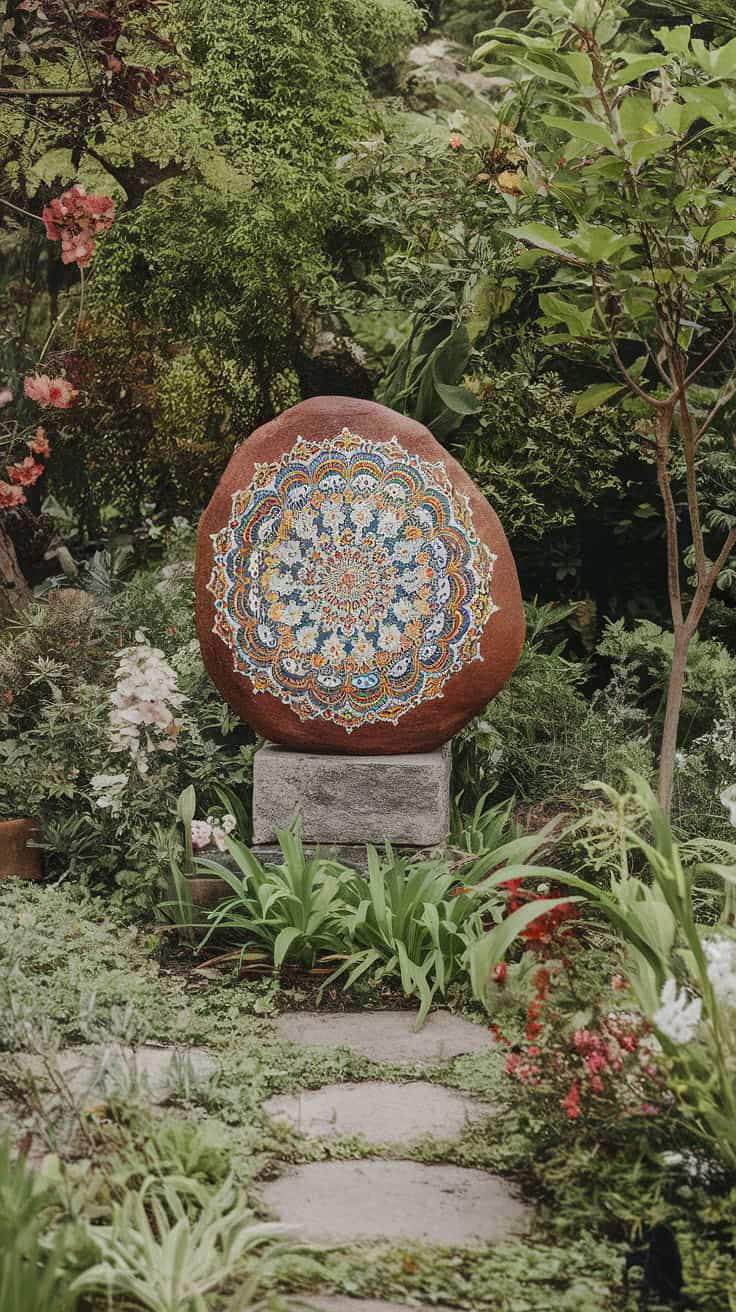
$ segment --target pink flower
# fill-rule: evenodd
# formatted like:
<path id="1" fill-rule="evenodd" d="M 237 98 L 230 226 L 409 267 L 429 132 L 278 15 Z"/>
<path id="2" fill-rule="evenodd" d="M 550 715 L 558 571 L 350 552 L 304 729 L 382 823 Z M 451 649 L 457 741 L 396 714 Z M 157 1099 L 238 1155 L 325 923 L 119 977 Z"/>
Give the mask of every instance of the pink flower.
<path id="1" fill-rule="evenodd" d="M 44 208 L 42 215 L 49 240 L 61 240 L 61 261 L 66 264 L 75 263 L 81 268 L 87 265 L 91 260 L 96 248 L 95 238 L 98 233 L 109 228 L 115 219 L 115 203 L 108 196 L 88 196 L 82 186 L 75 185 Z"/>
<path id="2" fill-rule="evenodd" d="M 455 132 L 450 135 L 449 142 L 450 147 L 455 150 L 461 148 L 463 144 L 462 138 L 459 133 Z"/>
<path id="3" fill-rule="evenodd" d="M 25 502 L 25 496 L 21 488 L 0 480 L 0 508 L 11 508 L 19 505 Z"/>
<path id="4" fill-rule="evenodd" d="M 13 391 L 7 386 L 0 389 L 0 407 L 3 407 L 8 404 L 13 400 Z"/>
<path id="5" fill-rule="evenodd" d="M 52 378 L 47 375 L 36 375 L 26 377 L 24 381 L 24 394 L 45 408 L 50 407 L 62 409 L 70 409 L 79 394 L 66 379 L 58 378 Z"/>
<path id="6" fill-rule="evenodd" d="M 581 1114 L 579 1087 L 578 1080 L 574 1079 L 566 1096 L 560 1103 L 569 1119 L 577 1119 Z"/>
<path id="7" fill-rule="evenodd" d="M 50 445 L 47 438 L 45 429 L 39 426 L 36 430 L 35 436 L 28 441 L 28 445 L 30 450 L 33 454 L 47 459 L 51 453 Z"/>
<path id="8" fill-rule="evenodd" d="M 35 462 L 32 456 L 27 456 L 22 462 L 7 466 L 7 472 L 12 484 L 24 486 L 31 486 L 35 484 L 43 472 L 44 466 Z"/>

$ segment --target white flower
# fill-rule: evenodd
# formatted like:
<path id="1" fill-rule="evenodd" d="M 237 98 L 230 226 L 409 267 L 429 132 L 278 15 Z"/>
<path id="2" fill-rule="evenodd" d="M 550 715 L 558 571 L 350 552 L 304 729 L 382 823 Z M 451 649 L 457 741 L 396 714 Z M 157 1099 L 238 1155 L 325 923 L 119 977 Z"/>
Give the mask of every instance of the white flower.
<path id="1" fill-rule="evenodd" d="M 381 537 L 390 539 L 396 536 L 401 520 L 399 516 L 394 510 L 386 509 L 379 514 L 377 528 L 378 533 Z"/>
<path id="2" fill-rule="evenodd" d="M 381 625 L 379 630 L 378 644 L 382 651 L 393 652 L 400 650 L 401 644 L 401 635 L 400 631 L 396 625 Z"/>
<path id="3" fill-rule="evenodd" d="M 717 1002 L 724 1007 L 736 1008 L 736 941 L 721 936 L 707 940 L 702 944 L 707 963 L 707 974 Z"/>
<path id="4" fill-rule="evenodd" d="M 732 784 L 720 793 L 720 798 L 721 804 L 727 809 L 729 822 L 732 826 L 736 828 L 736 784 Z"/>
<path id="5" fill-rule="evenodd" d="M 287 574 L 282 573 L 278 571 L 272 571 L 266 577 L 266 589 L 271 590 L 282 596 L 291 592 L 294 587 L 294 583 L 291 577 Z"/>
<path id="6" fill-rule="evenodd" d="M 303 509 L 297 516 L 294 523 L 294 527 L 298 537 L 312 541 L 315 537 L 316 527 L 316 521 L 314 512 L 309 509 Z"/>
<path id="7" fill-rule="evenodd" d="M 335 664 L 339 663 L 345 660 L 346 653 L 344 645 L 337 633 L 333 632 L 325 641 L 322 646 L 322 655 L 325 656 L 330 663 Z"/>
<path id="8" fill-rule="evenodd" d="M 696 1034 L 700 1020 L 702 1004 L 700 999 L 691 997 L 684 988 L 678 993 L 677 984 L 674 978 L 669 978 L 663 986 L 660 997 L 660 1007 L 653 1017 L 654 1025 L 675 1044 L 682 1045 L 691 1041 Z"/>
<path id="9" fill-rule="evenodd" d="M 325 526 L 336 532 L 343 526 L 345 519 L 345 510 L 341 500 L 335 499 L 334 501 L 328 502 L 322 507 L 322 519 Z"/>
<path id="10" fill-rule="evenodd" d="M 404 622 L 411 620 L 414 614 L 414 605 L 405 598 L 400 598 L 392 607 L 394 613 L 399 621 Z"/>
<path id="11" fill-rule="evenodd" d="M 288 626 L 293 627 L 299 624 L 303 616 L 303 610 L 294 601 L 290 601 L 284 608 L 280 621 Z"/>
<path id="12" fill-rule="evenodd" d="M 148 646 L 144 639 L 143 630 L 138 630 L 138 645 L 121 650 L 116 676 L 116 688 L 108 697 L 112 707 L 109 718 L 111 747 L 114 752 L 125 751 L 134 759 L 141 774 L 148 772 L 148 752 L 155 750 L 174 751 L 181 724 L 173 712 L 186 700 L 178 688 L 175 673 L 159 649 Z"/>
<path id="13" fill-rule="evenodd" d="M 199 850 L 206 848 L 210 843 L 212 836 L 212 827 L 209 821 L 196 820 L 192 820 L 191 825 L 191 839 L 193 848 Z"/>
<path id="14" fill-rule="evenodd" d="M 365 502 L 359 502 L 351 508 L 350 516 L 352 523 L 358 528 L 366 528 L 371 522 L 373 513 L 370 506 Z"/>
<path id="15" fill-rule="evenodd" d="M 401 563 L 408 564 L 413 560 L 417 553 L 421 544 L 420 540 L 414 539 L 406 539 L 397 543 L 394 549 L 394 557 Z"/>
<path id="16" fill-rule="evenodd" d="M 375 655 L 375 647 L 365 635 L 361 634 L 355 642 L 352 649 L 352 654 L 359 662 L 363 666 L 368 666 L 373 662 Z"/>

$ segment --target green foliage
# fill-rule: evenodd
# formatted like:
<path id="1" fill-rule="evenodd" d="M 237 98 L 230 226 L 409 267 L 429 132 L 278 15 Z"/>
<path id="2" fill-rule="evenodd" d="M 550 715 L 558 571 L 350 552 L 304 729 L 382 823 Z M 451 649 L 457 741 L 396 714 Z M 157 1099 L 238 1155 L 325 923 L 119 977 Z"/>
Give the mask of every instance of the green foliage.
<path id="1" fill-rule="evenodd" d="M 514 794 L 525 802 L 546 802 L 553 807 L 576 807 L 580 788 L 596 772 L 614 781 L 623 779 L 623 770 L 635 759 L 646 772 L 651 766 L 651 750 L 643 735 L 633 738 L 629 724 L 622 728 L 592 706 L 585 692 L 586 665 L 566 654 L 566 640 L 555 640 L 555 628 L 570 615 L 570 608 L 527 607 L 527 640 L 518 665 L 509 683 L 478 718 L 457 736 L 455 743 L 455 775 L 457 786 L 467 790 L 468 800 L 487 790 L 504 795 Z"/>
<path id="2" fill-rule="evenodd" d="M 50 1198 L 45 1186 L 27 1167 L 23 1159 L 12 1160 L 9 1138 L 6 1134 L 0 1137 L 0 1307 L 6 1312 L 70 1312 L 76 1301 L 69 1293 L 62 1245 L 59 1238 L 52 1244 L 44 1242 Z"/>
<path id="3" fill-rule="evenodd" d="M 608 699 L 612 714 L 615 702 L 622 702 L 628 711 L 630 723 L 636 720 L 656 729 L 661 725 L 673 652 L 673 635 L 650 621 L 642 621 L 629 628 L 623 620 L 608 623 L 596 652 L 611 662 L 612 682 L 603 695 L 604 705 Z M 736 658 L 723 643 L 710 639 L 701 639 L 696 635 L 689 646 L 683 698 L 680 742 L 685 748 L 697 737 L 706 733 L 736 694 Z"/>

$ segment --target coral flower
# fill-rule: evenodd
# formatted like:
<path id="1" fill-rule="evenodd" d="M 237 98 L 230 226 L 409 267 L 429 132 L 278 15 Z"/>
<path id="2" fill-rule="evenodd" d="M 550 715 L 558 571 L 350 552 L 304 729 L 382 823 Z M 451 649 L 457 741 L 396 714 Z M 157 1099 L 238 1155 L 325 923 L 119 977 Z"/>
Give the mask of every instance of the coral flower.
<path id="1" fill-rule="evenodd" d="M 28 441 L 29 450 L 35 455 L 48 458 L 52 452 L 47 438 L 45 429 L 39 426 L 36 431 L 35 436 Z"/>
<path id="2" fill-rule="evenodd" d="M 45 408 L 50 407 L 61 409 L 70 409 L 79 394 L 66 379 L 58 378 L 52 378 L 47 375 L 36 375 L 26 377 L 24 381 L 24 394 Z"/>
<path id="3" fill-rule="evenodd" d="M 27 456 L 22 462 L 7 466 L 7 473 L 12 484 L 23 486 L 31 486 L 35 484 L 43 472 L 44 466 L 34 461 L 33 456 Z"/>
<path id="4" fill-rule="evenodd" d="M 81 268 L 90 263 L 96 248 L 95 237 L 100 232 L 109 228 L 115 217 L 115 205 L 108 196 L 88 196 L 82 186 L 75 185 L 43 209 L 42 216 L 49 240 L 61 241 L 61 261 L 66 264 L 75 263 Z"/>
<path id="5" fill-rule="evenodd" d="M 450 135 L 449 144 L 452 149 L 457 149 L 461 148 L 463 144 L 461 135 L 456 132 Z"/>
<path id="6" fill-rule="evenodd" d="M 4 509 L 8 508 L 12 508 L 25 502 L 25 496 L 21 488 L 0 480 L 0 508 Z"/>
<path id="7" fill-rule="evenodd" d="M 562 1099 L 560 1104 L 565 1110 L 566 1114 L 569 1119 L 576 1119 L 581 1115 L 579 1085 L 576 1078 L 572 1083 L 566 1097 Z"/>

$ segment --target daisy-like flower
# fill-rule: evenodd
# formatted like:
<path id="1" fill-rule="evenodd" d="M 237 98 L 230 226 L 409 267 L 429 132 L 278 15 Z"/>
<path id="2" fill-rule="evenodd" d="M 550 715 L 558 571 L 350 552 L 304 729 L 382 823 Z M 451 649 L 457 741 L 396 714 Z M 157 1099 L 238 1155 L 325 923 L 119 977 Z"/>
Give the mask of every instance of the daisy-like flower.
<path id="1" fill-rule="evenodd" d="M 395 624 L 381 625 L 379 631 L 378 644 L 381 650 L 391 653 L 400 650 L 401 642 L 401 632 Z"/>
<path id="2" fill-rule="evenodd" d="M 281 622 L 292 628 L 299 624 L 303 616 L 303 610 L 294 601 L 290 601 L 284 608 L 281 617 Z"/>
<path id="3" fill-rule="evenodd" d="M 38 481 L 44 470 L 44 466 L 38 463 L 29 454 L 23 461 L 7 466 L 7 473 L 11 483 L 23 486 L 32 486 Z"/>
<path id="4" fill-rule="evenodd" d="M 398 514 L 394 511 L 390 509 L 385 509 L 379 514 L 377 528 L 378 534 L 383 537 L 391 539 L 395 536 L 399 528 L 401 520 Z"/>
<path id="5" fill-rule="evenodd" d="M 353 524 L 356 528 L 365 528 L 370 525 L 372 518 L 372 510 L 366 502 L 362 501 L 357 503 L 351 508 L 350 517 Z"/>
<path id="6" fill-rule="evenodd" d="M 324 642 L 322 646 L 322 654 L 331 664 L 338 664 L 345 660 L 346 653 L 344 645 L 337 633 L 333 632 Z"/>
<path id="7" fill-rule="evenodd" d="M 282 563 L 286 565 L 298 564 L 302 560 L 301 547 L 293 538 L 277 545 L 273 552 L 274 556 Z"/>
<path id="8" fill-rule="evenodd" d="M 335 532 L 339 531 L 342 527 L 345 521 L 346 514 L 344 506 L 341 500 L 336 499 L 325 504 L 322 509 L 322 519 L 325 526 Z"/>
<path id="9" fill-rule="evenodd" d="M 51 407 L 61 409 L 70 409 L 79 394 L 68 381 L 60 377 L 52 378 L 48 375 L 35 374 L 24 378 L 24 393 L 30 399 L 35 401 L 44 408 Z"/>
<path id="10" fill-rule="evenodd" d="M 306 654 L 313 652 L 316 647 L 318 636 L 318 631 L 315 625 L 304 625 L 296 630 L 296 640 L 299 651 Z"/>
<path id="11" fill-rule="evenodd" d="M 695 1037 L 700 1021 L 702 1006 L 700 998 L 692 998 L 684 988 L 678 992 L 676 980 L 670 977 L 663 985 L 660 996 L 660 1007 L 653 1017 L 654 1024 L 664 1035 L 677 1045 L 683 1045 L 690 1042 Z"/>
<path id="12" fill-rule="evenodd" d="M 20 486 L 13 485 L 0 479 L 0 509 L 9 509 L 25 503 L 25 495 Z"/>
<path id="13" fill-rule="evenodd" d="M 352 654 L 361 666 L 367 666 L 371 664 L 375 657 L 375 646 L 362 634 L 354 644 L 352 650 Z"/>
<path id="14" fill-rule="evenodd" d="M 410 564 L 415 557 L 420 547 L 420 540 L 414 539 L 407 539 L 397 543 L 394 549 L 394 556 L 401 564 Z"/>
<path id="15" fill-rule="evenodd" d="M 399 621 L 403 622 L 407 622 L 413 618 L 414 612 L 414 605 L 406 598 L 400 598 L 392 607 L 394 614 Z"/>

